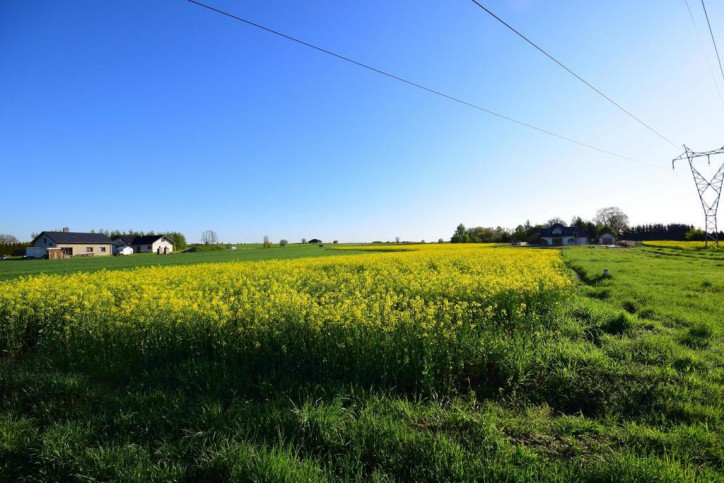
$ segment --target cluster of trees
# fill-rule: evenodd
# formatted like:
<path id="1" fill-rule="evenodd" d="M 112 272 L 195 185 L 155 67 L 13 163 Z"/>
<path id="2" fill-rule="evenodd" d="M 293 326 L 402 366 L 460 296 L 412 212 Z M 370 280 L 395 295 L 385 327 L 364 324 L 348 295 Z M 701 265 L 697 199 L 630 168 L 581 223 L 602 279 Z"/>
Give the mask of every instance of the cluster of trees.
<path id="1" fill-rule="evenodd" d="M 500 227 L 493 228 L 483 227 L 466 228 L 463 224 L 459 224 L 451 240 L 452 243 L 480 243 L 503 242 L 509 242 L 512 240 L 510 232 Z"/>
<path id="2" fill-rule="evenodd" d="M 575 215 L 568 225 L 563 219 L 556 217 L 549 220 L 545 223 L 533 225 L 528 221 L 512 230 L 508 230 L 500 227 L 492 228 L 480 227 L 466 228 L 462 223 L 458 226 L 450 241 L 454 243 L 504 243 L 515 241 L 536 243 L 540 240 L 540 231 L 557 223 L 567 226 L 574 226 L 585 232 L 589 239 L 596 239 L 603 231 L 609 231 L 623 239 L 640 241 L 653 240 L 693 241 L 705 239 L 705 232 L 687 224 L 654 224 L 629 226 L 629 217 L 618 207 L 609 207 L 598 210 L 593 220 L 585 220 Z M 719 238 L 724 240 L 724 232 L 720 232 Z"/>
<path id="3" fill-rule="evenodd" d="M 695 226 L 684 224 L 651 224 L 647 225 L 639 225 L 631 227 L 623 233 L 626 239 L 646 241 L 647 240 L 661 240 L 684 241 L 689 240 L 693 241 L 705 239 L 705 232 L 694 227 Z M 720 233 L 720 239 L 724 234 Z"/>
<path id="4" fill-rule="evenodd" d="M 26 242 L 20 242 L 15 236 L 7 234 L 0 234 L 0 254 L 8 256 L 12 255 L 17 252 L 25 252 L 26 247 L 30 246 L 30 243 Z"/>
<path id="5" fill-rule="evenodd" d="M 539 241 L 541 231 L 557 223 L 567 226 L 575 226 L 582 230 L 590 238 L 595 238 L 605 231 L 609 231 L 615 234 L 623 232 L 628 228 L 629 218 L 619 207 L 609 207 L 598 210 L 592 222 L 585 220 L 578 216 L 573 217 L 569 225 L 559 217 L 552 218 L 545 223 L 533 225 L 528 221 L 511 230 L 500 227 L 479 227 L 467 228 L 462 224 L 458 225 L 451 239 L 451 243 L 507 243 L 513 241 L 535 243 Z"/>

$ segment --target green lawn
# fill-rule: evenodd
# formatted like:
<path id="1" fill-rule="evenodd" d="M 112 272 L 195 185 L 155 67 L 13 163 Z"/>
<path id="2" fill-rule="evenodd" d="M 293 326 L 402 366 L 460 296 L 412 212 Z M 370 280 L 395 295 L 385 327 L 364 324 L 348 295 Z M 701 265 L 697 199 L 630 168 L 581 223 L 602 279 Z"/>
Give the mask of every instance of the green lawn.
<path id="1" fill-rule="evenodd" d="M 568 298 L 559 301 L 545 320 L 531 321 L 530 329 L 499 333 L 509 349 L 492 357 L 483 372 L 499 375 L 490 382 L 471 378 L 470 387 L 459 392 L 424 394 L 398 388 L 361 387 L 343 380 L 307 380 L 303 367 L 287 366 L 292 377 L 259 378 L 234 372 L 234 360 L 185 358 L 123 376 L 73 367 L 72 360 L 61 369 L 44 356 L 43 347 L 19 361 L 0 360 L 0 480 L 205 481 L 329 481 L 333 480 L 466 481 L 724 481 L 724 262 L 718 256 L 682 254 L 672 250 L 576 248 L 561 251 L 577 284 Z M 287 248 L 302 256 L 327 253 L 316 247 Z M 242 255 L 222 253 L 231 260 Z"/>
<path id="2" fill-rule="evenodd" d="M 176 253 L 167 255 L 139 254 L 128 256 L 112 256 L 82 257 L 70 259 L 52 260 L 14 259 L 0 260 L 0 281 L 22 276 L 41 274 L 63 274 L 77 272 L 91 272 L 101 270 L 119 270 L 147 266 L 186 265 L 205 263 L 227 262 L 251 260 L 280 259 L 327 256 L 358 253 L 353 251 L 340 252 L 313 244 L 290 244 L 283 248 L 276 246 L 266 249 L 262 248 L 260 244 L 236 245 L 238 249 L 199 252 L 195 253 Z"/>

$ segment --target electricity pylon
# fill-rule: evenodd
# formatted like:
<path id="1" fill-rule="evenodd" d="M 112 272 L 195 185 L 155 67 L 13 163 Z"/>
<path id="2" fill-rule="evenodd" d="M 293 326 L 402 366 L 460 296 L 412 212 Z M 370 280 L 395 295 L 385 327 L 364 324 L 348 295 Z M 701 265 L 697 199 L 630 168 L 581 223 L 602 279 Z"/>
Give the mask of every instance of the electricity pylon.
<path id="1" fill-rule="evenodd" d="M 724 180 L 724 161 L 711 180 L 707 180 L 694 165 L 694 159 L 699 158 L 706 157 L 709 165 L 711 166 L 711 157 L 722 154 L 724 154 L 724 147 L 716 150 L 705 152 L 694 152 L 684 145 L 684 153 L 676 158 L 672 162 L 672 168 L 675 168 L 675 162 L 679 160 L 687 159 L 689 163 L 691 170 L 705 215 L 705 245 L 708 249 L 709 242 L 712 242 L 715 246 L 719 247 L 719 234 L 717 226 L 717 210 Z"/>

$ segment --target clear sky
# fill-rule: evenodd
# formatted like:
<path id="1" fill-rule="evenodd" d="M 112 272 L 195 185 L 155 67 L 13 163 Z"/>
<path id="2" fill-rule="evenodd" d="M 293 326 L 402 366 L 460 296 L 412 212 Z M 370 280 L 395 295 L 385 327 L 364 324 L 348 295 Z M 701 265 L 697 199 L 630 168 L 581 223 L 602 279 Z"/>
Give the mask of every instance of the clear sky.
<path id="1" fill-rule="evenodd" d="M 687 165 L 671 171 L 671 159 L 683 152 L 661 140 L 591 91 L 467 0 L 259 1 L 207 0 L 208 4 L 530 124 L 659 166 L 632 163 L 553 138 L 438 97 L 263 32 L 183 0 L 126 1 L 120 2 L 3 0 L 0 7 L 0 231 L 28 240 L 30 233 L 68 226 L 74 231 L 107 228 L 184 232 L 190 241 L 198 241 L 203 230 L 214 229 L 225 242 L 312 238 L 346 241 L 449 239 L 457 224 L 514 227 L 528 219 L 535 224 L 555 216 L 592 218 L 599 207 L 620 206 L 634 223 L 681 222 L 703 226 L 703 215 Z M 724 90 L 700 2 L 689 0 L 702 42 L 698 39 L 683 0 L 483 0 L 488 7 L 675 143 L 701 152 L 723 146 L 724 105 L 714 87 Z M 724 48 L 724 2 L 707 2 L 715 35 Z"/>

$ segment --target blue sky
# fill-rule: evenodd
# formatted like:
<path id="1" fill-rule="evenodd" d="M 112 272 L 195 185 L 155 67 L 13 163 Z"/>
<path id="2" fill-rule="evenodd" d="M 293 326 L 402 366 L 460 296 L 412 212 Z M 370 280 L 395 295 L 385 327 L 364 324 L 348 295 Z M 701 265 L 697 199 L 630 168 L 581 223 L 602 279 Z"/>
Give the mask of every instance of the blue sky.
<path id="1" fill-rule="evenodd" d="M 253 1 L 207 0 L 213 6 L 525 122 L 659 166 L 655 168 L 617 159 L 510 123 L 432 95 L 263 32 L 182 0 L 106 2 L 7 1 L 0 3 L 0 173 L 1 231 L 28 240 L 30 233 L 67 226 L 76 231 L 107 228 L 184 232 L 190 241 L 198 241 L 203 230 L 212 229 L 226 242 L 313 238 L 344 241 L 448 239 L 457 224 L 512 227 L 527 220 L 540 223 L 554 216 L 591 218 L 599 207 L 621 206 L 634 224 L 656 222 L 704 223 L 701 208 L 687 166 L 671 171 L 671 159 L 680 153 L 592 92 L 468 1 Z M 701 38 L 699 42 L 683 0 L 602 1 L 490 0 L 487 6 L 668 138 L 699 151 L 721 147 L 724 107 L 714 87 L 724 88 L 716 63 L 700 3 L 690 0 Z M 724 48 L 724 3 L 708 2 L 714 33 Z"/>

